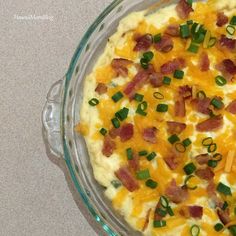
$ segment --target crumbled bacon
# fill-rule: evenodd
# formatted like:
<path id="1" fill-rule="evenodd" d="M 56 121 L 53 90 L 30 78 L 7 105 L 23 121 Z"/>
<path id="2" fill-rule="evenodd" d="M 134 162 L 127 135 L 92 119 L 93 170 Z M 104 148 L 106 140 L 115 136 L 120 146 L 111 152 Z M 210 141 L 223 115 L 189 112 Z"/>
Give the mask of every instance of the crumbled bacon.
<path id="1" fill-rule="evenodd" d="M 132 138 L 134 133 L 133 124 L 129 123 L 124 123 L 120 128 L 119 137 L 120 135 L 121 142 L 124 142 Z"/>
<path id="2" fill-rule="evenodd" d="M 161 208 L 161 204 L 160 200 L 159 200 L 155 208 L 154 215 L 154 219 L 155 221 L 160 220 L 164 217 L 162 216 L 160 214 L 159 215 L 157 210 Z"/>
<path id="3" fill-rule="evenodd" d="M 195 172 L 196 175 L 200 178 L 205 180 L 209 180 L 208 181 L 213 179 L 214 177 L 214 173 L 211 169 L 210 167 L 207 167 L 203 169 L 197 169 Z"/>
<path id="4" fill-rule="evenodd" d="M 150 128 L 145 128 L 143 131 L 142 136 L 145 141 L 150 143 L 155 144 L 157 141 L 156 135 L 157 129 L 154 127 L 148 127 Z"/>
<path id="5" fill-rule="evenodd" d="M 190 85 L 186 85 L 184 86 L 179 86 L 179 95 L 185 100 L 186 100 L 192 97 L 192 87 L 188 86 Z"/>
<path id="6" fill-rule="evenodd" d="M 138 189 L 139 187 L 139 185 L 137 181 L 133 176 L 129 170 L 128 167 L 124 166 L 125 167 L 120 167 L 115 173 L 116 177 L 121 181 L 124 186 L 125 187 L 131 192 L 132 192 Z"/>
<path id="7" fill-rule="evenodd" d="M 198 124 L 197 125 L 196 127 L 197 131 L 202 132 L 214 131 L 217 130 L 223 126 L 223 117 L 220 115 L 216 116 L 215 116 L 208 119 Z"/>
<path id="8" fill-rule="evenodd" d="M 139 159 L 140 159 L 138 154 L 135 152 L 133 152 L 132 155 L 132 159 L 128 160 L 128 165 L 130 169 L 136 172 L 138 171 L 140 167 L 139 163 Z"/>
<path id="9" fill-rule="evenodd" d="M 187 19 L 190 13 L 193 12 L 193 8 L 191 6 L 187 1 L 188 0 L 180 0 L 176 7 L 176 9 L 178 16 L 182 19 Z"/>
<path id="10" fill-rule="evenodd" d="M 189 213 L 191 217 L 201 219 L 203 214 L 203 207 L 195 205 L 196 206 L 188 206 Z"/>
<path id="11" fill-rule="evenodd" d="M 179 57 L 180 58 L 177 58 L 167 62 L 161 66 L 161 73 L 165 75 L 174 73 L 175 71 L 175 70 L 179 69 L 183 69 L 186 65 L 185 60 L 183 58 Z"/>
<path id="12" fill-rule="evenodd" d="M 155 73 L 151 73 L 149 77 L 150 82 L 151 84 L 154 88 L 159 87 L 161 87 L 163 84 L 162 79 L 163 81 L 163 76 L 162 74 L 158 72 L 153 72 Z"/>
<path id="13" fill-rule="evenodd" d="M 176 182 L 173 178 L 172 181 L 168 184 L 166 189 L 165 192 L 166 195 L 172 202 L 176 203 L 180 203 L 184 201 L 188 198 L 188 192 L 186 188 L 177 186 Z"/>
<path id="14" fill-rule="evenodd" d="M 160 41 L 154 44 L 154 48 L 158 51 L 165 53 L 166 53 L 172 50 L 174 46 L 174 45 L 173 41 L 171 37 L 167 35 L 164 35 L 162 36 Z"/>
<path id="15" fill-rule="evenodd" d="M 128 75 L 128 71 L 127 66 L 133 63 L 131 62 L 133 61 L 131 61 L 127 59 L 120 58 L 116 58 L 112 60 L 111 65 L 113 69 L 114 69 L 117 74 L 118 77 L 119 75 L 125 77 Z"/>
<path id="16" fill-rule="evenodd" d="M 233 114 L 236 114 L 236 100 L 233 100 L 226 108 L 227 111 Z"/>
<path id="17" fill-rule="evenodd" d="M 108 157 L 112 155 L 115 148 L 116 148 L 116 144 L 115 143 L 111 138 L 112 137 L 106 136 L 105 135 L 104 140 L 102 151 L 103 154 Z"/>
<path id="18" fill-rule="evenodd" d="M 222 47 L 224 47 L 230 50 L 230 51 L 234 51 L 236 48 L 236 39 L 232 39 L 225 36 L 226 35 L 221 35 L 221 37 L 219 41 L 219 45 Z"/>
<path id="19" fill-rule="evenodd" d="M 210 180 L 206 190 L 207 190 L 207 193 L 209 197 L 213 202 L 215 204 L 215 208 L 216 207 L 222 208 L 224 203 L 217 195 L 216 192 L 216 187 L 213 181 L 214 180 Z"/>
<path id="20" fill-rule="evenodd" d="M 207 53 L 205 52 L 201 53 L 201 54 L 199 58 L 199 66 L 201 71 L 204 72 L 208 71 L 210 68 L 210 61 Z"/>
<path id="21" fill-rule="evenodd" d="M 219 218 L 224 225 L 228 224 L 230 221 L 229 209 L 224 210 L 220 209 L 218 209 L 217 212 L 217 214 Z"/>
<path id="22" fill-rule="evenodd" d="M 197 111 L 203 114 L 209 115 L 211 113 L 211 109 L 208 107 L 210 107 L 211 99 L 207 97 L 205 98 L 196 98 L 191 101 L 191 103 Z"/>
<path id="23" fill-rule="evenodd" d="M 228 17 L 223 13 L 225 12 L 218 12 L 217 15 L 217 20 L 216 25 L 219 27 L 221 27 L 228 23 L 228 19 L 229 21 Z"/>
<path id="24" fill-rule="evenodd" d="M 167 27 L 165 31 L 165 34 L 167 34 L 174 37 L 178 37 L 180 35 L 180 31 L 179 28 L 180 30 L 180 25 L 178 24 L 172 24 L 168 26 Z"/>
<path id="25" fill-rule="evenodd" d="M 103 83 L 98 83 L 98 84 L 95 90 L 99 95 L 101 95 L 107 92 L 107 86 Z"/>
<path id="26" fill-rule="evenodd" d="M 147 212 L 144 224 L 142 230 L 143 231 L 145 231 L 148 226 L 149 222 L 149 218 L 151 213 L 151 207 Z"/>
<path id="27" fill-rule="evenodd" d="M 210 155 L 207 153 L 203 154 L 201 154 L 196 156 L 195 159 L 199 165 L 202 165 L 207 164 L 210 159 Z"/>
<path id="28" fill-rule="evenodd" d="M 179 161 L 177 156 L 173 153 L 169 153 L 168 156 L 167 156 L 163 158 L 168 167 L 172 170 L 175 170 L 179 165 Z"/>
<path id="29" fill-rule="evenodd" d="M 119 137 L 120 132 L 120 128 L 112 128 L 109 132 L 109 136 L 113 139 L 115 139 L 118 135 Z"/>
<path id="30" fill-rule="evenodd" d="M 186 113 L 185 103 L 184 99 L 181 98 L 175 101 L 175 108 L 174 106 L 175 112 L 175 116 L 180 117 L 185 117 Z"/>
<path id="31" fill-rule="evenodd" d="M 167 131 L 168 133 L 173 134 L 180 134 L 182 131 L 186 129 L 186 124 L 178 122 L 171 121 L 167 121 L 167 127 L 168 125 Z"/>
<path id="32" fill-rule="evenodd" d="M 139 37 L 138 37 L 134 40 L 137 42 L 134 48 L 134 51 L 145 51 L 149 49 L 149 48 L 152 44 L 152 35 L 150 34 L 147 34 L 143 35 Z"/>

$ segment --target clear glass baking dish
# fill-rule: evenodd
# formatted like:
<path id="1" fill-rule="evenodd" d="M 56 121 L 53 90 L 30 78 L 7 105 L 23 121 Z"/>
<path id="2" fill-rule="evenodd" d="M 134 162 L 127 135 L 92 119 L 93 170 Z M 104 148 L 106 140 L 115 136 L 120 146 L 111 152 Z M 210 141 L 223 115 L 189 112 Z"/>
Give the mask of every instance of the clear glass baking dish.
<path id="1" fill-rule="evenodd" d="M 95 219 L 94 224 L 101 224 L 102 232 L 112 236 L 115 235 L 142 235 L 138 232 L 133 230 L 112 207 L 111 203 L 104 195 L 104 188 L 98 184 L 94 178 L 92 168 L 90 164 L 89 158 L 84 139 L 74 131 L 74 127 L 80 120 L 80 113 L 79 115 L 80 106 L 83 96 L 83 82 L 86 77 L 91 71 L 97 59 L 104 49 L 107 40 L 115 31 L 121 18 L 133 11 L 137 11 L 149 8 L 151 12 L 170 4 L 177 2 L 173 0 L 116 0 L 109 5 L 90 27 L 82 39 L 73 56 L 68 70 L 63 79 L 60 80 L 53 84 L 48 94 L 46 103 L 43 110 L 42 115 L 44 138 L 48 144 L 51 152 L 59 157 L 64 158 L 75 186 L 82 198 L 89 211 Z"/>

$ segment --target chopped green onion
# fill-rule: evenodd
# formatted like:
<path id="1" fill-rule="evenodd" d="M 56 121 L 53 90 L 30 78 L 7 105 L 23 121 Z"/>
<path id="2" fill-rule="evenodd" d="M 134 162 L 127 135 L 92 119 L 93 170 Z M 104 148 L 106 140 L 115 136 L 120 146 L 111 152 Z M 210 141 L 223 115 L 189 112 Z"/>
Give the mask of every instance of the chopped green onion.
<path id="1" fill-rule="evenodd" d="M 161 34 L 156 34 L 158 35 L 154 35 L 153 39 L 154 43 L 157 43 L 161 41 Z"/>
<path id="2" fill-rule="evenodd" d="M 233 225 L 228 228 L 230 232 L 233 236 L 236 236 L 236 225 Z"/>
<path id="3" fill-rule="evenodd" d="M 154 92 L 153 94 L 154 98 L 159 99 L 164 99 L 164 95 L 159 92 Z"/>
<path id="4" fill-rule="evenodd" d="M 230 21 L 231 26 L 232 25 L 236 25 L 236 16 L 233 16 Z"/>
<path id="5" fill-rule="evenodd" d="M 216 151 L 217 147 L 217 144 L 216 143 L 212 143 L 214 144 L 209 145 L 207 151 L 209 152 L 207 153 L 212 153 Z"/>
<path id="6" fill-rule="evenodd" d="M 231 188 L 224 184 L 220 182 L 217 187 L 217 191 L 225 195 L 232 195 L 231 190 Z"/>
<path id="7" fill-rule="evenodd" d="M 221 76 L 217 76 L 215 79 L 216 84 L 219 86 L 224 86 L 227 82 L 225 78 Z"/>
<path id="8" fill-rule="evenodd" d="M 187 139 L 183 140 L 182 143 L 185 147 L 189 147 L 187 146 L 191 145 L 192 142 L 191 141 L 188 137 Z"/>
<path id="9" fill-rule="evenodd" d="M 218 165 L 218 161 L 214 160 L 208 160 L 208 166 L 214 168 Z"/>
<path id="10" fill-rule="evenodd" d="M 213 141 L 212 137 L 206 137 L 208 138 L 204 138 L 202 142 L 203 147 L 204 146 L 208 146 L 212 144 L 213 142 Z"/>
<path id="11" fill-rule="evenodd" d="M 89 102 L 89 105 L 94 106 L 98 105 L 99 104 L 99 100 L 95 98 L 91 98 L 93 99 L 89 100 L 88 104 Z"/>
<path id="12" fill-rule="evenodd" d="M 235 27 L 232 25 L 228 25 L 226 28 L 227 33 L 232 36 L 233 34 L 234 36 L 235 31 Z"/>
<path id="13" fill-rule="evenodd" d="M 192 42 L 187 50 L 188 51 L 193 53 L 197 53 L 199 49 L 199 45 L 193 43 Z"/>
<path id="14" fill-rule="evenodd" d="M 200 227 L 197 225 L 193 225 L 190 229 L 191 236 L 198 236 L 200 233 Z"/>
<path id="15" fill-rule="evenodd" d="M 217 41 L 216 37 L 211 37 L 208 43 L 208 48 L 209 48 L 213 47 L 216 43 Z"/>
<path id="16" fill-rule="evenodd" d="M 174 213 L 171 207 L 169 205 L 166 209 L 168 214 L 171 216 L 174 216 Z"/>
<path id="17" fill-rule="evenodd" d="M 221 155 L 223 154 L 217 153 L 213 155 L 213 158 L 217 160 L 215 161 L 219 161 L 217 162 L 221 161 L 223 156 Z"/>
<path id="18" fill-rule="evenodd" d="M 116 188 L 117 188 L 121 186 L 122 185 L 120 181 L 118 180 L 112 180 L 111 183 L 115 189 Z"/>
<path id="19" fill-rule="evenodd" d="M 147 109 L 147 105 L 148 106 L 146 101 L 145 101 L 141 103 L 140 103 L 137 108 L 136 113 L 143 116 L 146 116 L 148 114 L 144 111 Z"/>
<path id="20" fill-rule="evenodd" d="M 176 151 L 181 152 L 179 153 L 184 153 L 186 151 L 186 147 L 181 143 L 176 143 L 175 146 Z"/>
<path id="21" fill-rule="evenodd" d="M 192 175 L 188 175 L 190 176 L 186 176 L 184 183 L 184 187 L 185 185 L 188 189 L 193 190 L 194 190 L 198 187 L 196 186 L 192 186 L 194 187 L 189 186 L 188 183 L 190 180 L 191 179 L 196 176 Z"/>
<path id="22" fill-rule="evenodd" d="M 221 223 L 217 223 L 214 227 L 215 231 L 217 231 L 217 232 L 221 231 L 224 227 Z"/>
<path id="23" fill-rule="evenodd" d="M 137 173 L 136 175 L 137 179 L 142 180 L 150 178 L 150 176 L 149 169 L 144 169 L 146 170 L 142 170 L 138 172 Z"/>
<path id="24" fill-rule="evenodd" d="M 150 189 L 154 189 L 158 186 L 157 182 L 153 181 L 152 179 L 148 179 L 145 183 L 147 187 L 152 188 Z"/>
<path id="25" fill-rule="evenodd" d="M 117 118 L 113 118 L 111 121 L 112 123 L 115 128 L 119 128 L 120 127 L 120 123 L 118 119 Z"/>
<path id="26" fill-rule="evenodd" d="M 141 156 L 145 156 L 149 153 L 145 150 L 143 150 L 138 153 L 140 157 Z"/>
<path id="27" fill-rule="evenodd" d="M 171 78 L 170 78 L 166 76 L 164 76 L 163 81 L 162 80 L 163 84 L 168 85 L 170 85 L 171 81 Z"/>
<path id="28" fill-rule="evenodd" d="M 107 134 L 107 130 L 105 128 L 101 128 L 99 132 L 104 136 Z"/>
<path id="29" fill-rule="evenodd" d="M 157 153 L 154 152 L 150 153 L 150 154 L 146 156 L 147 160 L 149 161 L 153 160 L 156 156 L 156 154 Z"/>
<path id="30" fill-rule="evenodd" d="M 171 144 L 175 144 L 174 143 L 180 140 L 178 136 L 175 134 L 171 135 L 168 139 L 168 140 Z"/>
<path id="31" fill-rule="evenodd" d="M 132 160 L 133 158 L 133 152 L 131 148 L 127 148 L 129 149 L 126 149 L 126 153 L 128 160 Z"/>
<path id="32" fill-rule="evenodd" d="M 179 79 L 183 79 L 184 75 L 184 71 L 180 70 L 175 70 L 174 74 L 174 78 Z"/>
<path id="33" fill-rule="evenodd" d="M 188 175 L 190 175 L 195 172 L 196 168 L 196 166 L 192 163 L 188 163 L 190 164 L 185 165 L 183 169 L 184 169 L 184 172 Z"/>
<path id="34" fill-rule="evenodd" d="M 192 25 L 193 24 L 193 20 L 188 20 L 187 23 L 188 25 Z"/>
<path id="35" fill-rule="evenodd" d="M 112 96 L 112 100 L 115 102 L 118 102 L 122 97 L 123 99 L 123 95 L 120 91 L 116 93 Z"/>
<path id="36" fill-rule="evenodd" d="M 147 51 L 149 52 L 145 52 L 143 55 L 143 58 L 149 62 L 153 59 L 154 55 L 152 51 Z"/>
<path id="37" fill-rule="evenodd" d="M 129 111 L 129 109 L 125 107 L 123 108 L 119 111 L 115 113 L 116 118 L 117 118 L 121 121 L 125 120 L 127 118 Z"/>
<path id="38" fill-rule="evenodd" d="M 149 65 L 148 61 L 144 58 L 141 58 L 140 61 L 140 63 L 143 69 L 148 69 Z"/>
<path id="39" fill-rule="evenodd" d="M 192 24 L 191 31 L 192 35 L 194 35 L 197 31 L 198 26 L 199 28 L 199 24 L 195 22 Z"/>
<path id="40" fill-rule="evenodd" d="M 166 104 L 158 104 L 156 110 L 158 112 L 167 112 L 168 110 L 168 105 Z"/>
<path id="41" fill-rule="evenodd" d="M 167 198 L 165 196 L 161 196 L 160 199 L 161 206 L 164 208 L 167 208 L 169 206 L 169 202 Z"/>
<path id="42" fill-rule="evenodd" d="M 166 226 L 166 221 L 164 220 L 154 220 L 153 225 L 154 228 L 158 228 Z"/>
<path id="43" fill-rule="evenodd" d="M 142 102 L 143 101 L 144 95 L 136 93 L 135 92 L 134 99 L 135 100 L 139 102 Z"/>
<path id="44" fill-rule="evenodd" d="M 229 205 L 228 205 L 227 201 L 225 201 L 222 207 L 222 210 L 226 210 Z"/>
<path id="45" fill-rule="evenodd" d="M 206 34 L 202 32 L 198 32 L 194 35 L 193 42 L 199 44 L 204 42 L 205 36 Z"/>
<path id="46" fill-rule="evenodd" d="M 187 2 L 192 8 L 193 1 L 194 0 L 187 0 Z"/>
<path id="47" fill-rule="evenodd" d="M 156 213 L 161 216 L 164 217 L 166 216 L 167 213 L 168 212 L 160 208 L 157 208 L 155 212 Z"/>
<path id="48" fill-rule="evenodd" d="M 206 98 L 206 95 L 204 91 L 198 91 L 196 95 L 197 98 L 202 99 Z"/>
<path id="49" fill-rule="evenodd" d="M 189 25 L 187 24 L 183 24 L 185 25 L 180 25 L 180 34 L 182 38 L 188 38 L 190 35 Z"/>
<path id="50" fill-rule="evenodd" d="M 224 104 L 220 99 L 213 98 L 211 102 L 211 106 L 212 104 L 215 108 L 219 109 L 223 108 Z"/>

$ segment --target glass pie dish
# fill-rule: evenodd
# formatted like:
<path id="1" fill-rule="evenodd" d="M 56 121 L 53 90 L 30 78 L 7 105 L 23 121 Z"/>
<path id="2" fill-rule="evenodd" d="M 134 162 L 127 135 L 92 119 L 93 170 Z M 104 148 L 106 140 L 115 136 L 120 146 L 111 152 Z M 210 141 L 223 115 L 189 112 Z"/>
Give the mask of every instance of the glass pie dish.
<path id="1" fill-rule="evenodd" d="M 80 108 L 83 97 L 83 83 L 85 78 L 91 71 L 96 61 L 103 51 L 109 37 L 115 32 L 119 22 L 122 18 L 131 12 L 147 9 L 150 9 L 151 12 L 178 1 L 170 0 L 116 0 L 109 5 L 90 27 L 82 39 L 73 56 L 68 70 L 63 78 L 52 85 L 47 97 L 47 101 L 44 107 L 42 115 L 43 128 L 45 141 L 49 144 L 50 150 L 53 154 L 65 160 L 74 184 L 88 210 L 93 216 L 96 223 L 101 225 L 103 230 L 107 235 L 142 235 L 138 232 L 133 230 L 117 212 L 113 208 L 110 201 L 104 195 L 104 188 L 95 181 L 86 145 L 83 137 L 79 135 L 74 129 L 75 125 L 80 122 Z"/>

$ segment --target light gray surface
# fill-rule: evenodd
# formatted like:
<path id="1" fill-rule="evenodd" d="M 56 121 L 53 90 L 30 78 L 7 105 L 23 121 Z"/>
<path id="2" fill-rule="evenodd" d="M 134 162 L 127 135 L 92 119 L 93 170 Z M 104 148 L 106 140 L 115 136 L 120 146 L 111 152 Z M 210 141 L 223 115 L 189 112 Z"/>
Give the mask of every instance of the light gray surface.
<path id="1" fill-rule="evenodd" d="M 51 84 L 62 77 L 66 71 L 74 51 L 86 29 L 111 0 L 6 0 L 0 0 L 0 108 L 1 112 L 0 119 L 0 224 L 0 235 L 6 236 L 23 235 L 59 235 L 76 235 L 87 236 L 96 235 L 80 212 L 83 207 L 78 208 L 79 202 L 76 204 L 69 189 L 64 174 L 58 166 L 52 163 L 46 155 L 41 130 L 41 113 L 47 92 Z M 20 20 L 20 17 L 34 15 L 39 16 L 52 16 L 53 20 Z"/>

